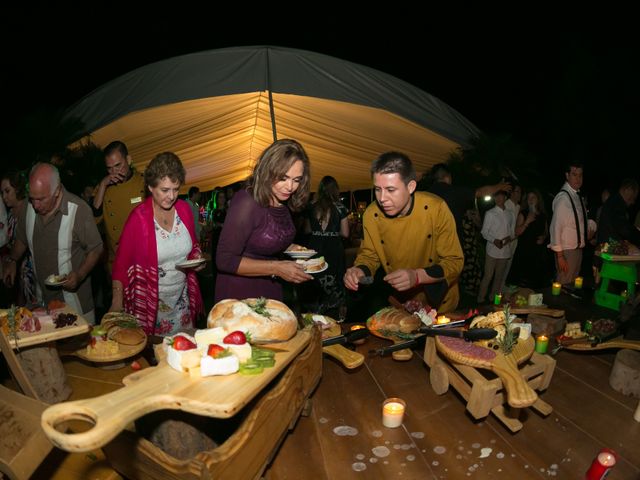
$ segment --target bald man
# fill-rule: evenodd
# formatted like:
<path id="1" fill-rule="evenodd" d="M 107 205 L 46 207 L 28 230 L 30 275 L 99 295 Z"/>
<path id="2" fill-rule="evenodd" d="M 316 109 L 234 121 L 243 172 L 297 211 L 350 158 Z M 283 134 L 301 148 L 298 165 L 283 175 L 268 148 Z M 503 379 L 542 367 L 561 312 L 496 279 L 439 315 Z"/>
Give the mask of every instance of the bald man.
<path id="1" fill-rule="evenodd" d="M 61 183 L 59 173 L 55 166 L 47 163 L 38 163 L 32 168 L 29 178 L 29 205 L 18 219 L 16 240 L 5 264 L 3 276 L 6 285 L 12 285 L 15 280 L 16 264 L 29 248 L 33 257 L 38 301 L 47 302 L 54 299 L 62 300 L 81 314 L 92 325 L 95 321 L 94 305 L 91 288 L 90 273 L 99 259 L 102 252 L 103 245 L 90 208 L 82 199 L 68 192 Z M 51 275 L 66 275 L 66 281 L 59 286 L 52 287 L 45 284 L 45 280 Z"/>

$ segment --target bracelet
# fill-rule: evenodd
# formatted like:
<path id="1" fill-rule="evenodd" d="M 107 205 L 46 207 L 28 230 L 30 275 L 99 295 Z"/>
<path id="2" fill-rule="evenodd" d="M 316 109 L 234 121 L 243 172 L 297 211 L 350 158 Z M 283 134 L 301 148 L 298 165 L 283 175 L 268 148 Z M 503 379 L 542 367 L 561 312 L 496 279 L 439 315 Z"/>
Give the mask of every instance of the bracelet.
<path id="1" fill-rule="evenodd" d="M 419 275 L 418 270 L 415 270 L 416 278 L 416 282 L 415 286 L 419 285 L 420 283 Z"/>

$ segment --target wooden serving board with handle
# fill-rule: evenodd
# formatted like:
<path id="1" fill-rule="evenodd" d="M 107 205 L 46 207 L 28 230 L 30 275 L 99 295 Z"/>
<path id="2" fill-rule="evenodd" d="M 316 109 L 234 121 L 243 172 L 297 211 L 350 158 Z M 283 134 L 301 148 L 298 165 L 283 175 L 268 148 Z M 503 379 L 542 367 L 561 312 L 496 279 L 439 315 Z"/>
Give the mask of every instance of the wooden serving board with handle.
<path id="1" fill-rule="evenodd" d="M 543 315 L 555 318 L 559 318 L 565 316 L 565 311 L 558 309 L 552 309 L 547 307 L 537 306 L 513 306 L 509 309 L 511 313 L 516 315 L 535 314 Z M 504 308 L 504 306 L 500 305 L 493 306 L 494 311 L 502 311 Z"/>
<path id="2" fill-rule="evenodd" d="M 113 392 L 94 398 L 57 404 L 45 409 L 41 421 L 42 428 L 53 444 L 64 450 L 72 452 L 85 452 L 101 447 L 118 435 L 129 423 L 150 412 L 165 409 L 173 409 L 216 418 L 229 418 L 236 414 L 259 392 L 275 378 L 309 343 L 312 332 L 309 328 L 299 331 L 295 337 L 286 342 L 279 343 L 275 358 L 275 367 L 265 369 L 261 374 L 245 376 L 238 373 L 227 376 L 192 378 L 189 374 L 176 371 L 165 362 L 127 377 L 124 387 Z M 95 425 L 83 433 L 65 434 L 54 427 L 68 420 L 83 420 Z"/>
<path id="3" fill-rule="evenodd" d="M 583 340 L 581 339 L 564 341 L 560 341 L 559 344 L 566 349 L 580 351 L 591 351 L 602 350 L 612 348 L 617 348 L 637 350 L 640 351 L 640 341 L 636 340 L 627 340 L 622 337 L 624 336 L 620 336 L 604 342 L 593 344 L 588 338 Z"/>
<path id="4" fill-rule="evenodd" d="M 413 338 L 414 334 L 422 325 L 420 318 L 407 312 L 400 303 L 400 306 L 388 307 L 377 312 L 368 319 L 366 323 L 371 333 L 379 337 L 393 341 L 395 344 L 404 342 Z M 413 354 L 412 349 L 408 349 L 399 350 L 392 353 L 392 359 L 399 361 L 407 361 L 411 359 Z"/>
<path id="5" fill-rule="evenodd" d="M 323 347 L 323 352 L 339 361 L 348 369 L 353 369 L 358 367 L 364 363 L 364 357 L 361 353 L 348 349 L 342 345 L 331 345 Z M 325 316 L 325 319 L 333 323 L 330 328 L 322 330 L 322 338 L 328 338 L 342 334 L 340 325 L 330 318 Z"/>
<path id="6" fill-rule="evenodd" d="M 473 348 L 485 349 L 496 354 L 491 360 L 463 353 L 448 347 L 445 343 L 456 339 L 445 338 L 436 336 L 435 341 L 437 349 L 452 362 L 493 371 L 501 380 L 506 391 L 508 404 L 515 408 L 522 408 L 531 406 L 537 401 L 538 397 L 536 393 L 529 385 L 520 373 L 518 365 L 526 361 L 532 356 L 535 342 L 531 336 L 526 340 L 519 340 L 510 354 L 506 355 L 500 350 L 495 350 L 473 343 Z"/>

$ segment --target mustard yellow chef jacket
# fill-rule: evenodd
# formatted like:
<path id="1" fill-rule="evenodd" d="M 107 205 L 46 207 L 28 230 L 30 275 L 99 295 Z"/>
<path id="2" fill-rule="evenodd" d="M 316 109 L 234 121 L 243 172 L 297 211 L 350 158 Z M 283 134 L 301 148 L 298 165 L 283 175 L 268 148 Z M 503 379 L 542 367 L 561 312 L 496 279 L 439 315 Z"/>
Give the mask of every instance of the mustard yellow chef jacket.
<path id="1" fill-rule="evenodd" d="M 387 217 L 375 201 L 366 210 L 363 217 L 364 238 L 354 264 L 373 276 L 381 265 L 386 273 L 405 268 L 415 269 L 424 268 L 428 275 L 437 278 L 444 277 L 444 281 L 432 284 L 422 285 L 417 289 L 423 291 L 429 304 L 442 312 L 454 311 L 459 301 L 458 278 L 463 268 L 464 258 L 456 230 L 454 217 L 444 201 L 438 196 L 425 192 L 415 192 L 413 196 L 413 204 L 407 215 L 400 217 Z M 418 290 L 411 296 L 416 297 Z"/>

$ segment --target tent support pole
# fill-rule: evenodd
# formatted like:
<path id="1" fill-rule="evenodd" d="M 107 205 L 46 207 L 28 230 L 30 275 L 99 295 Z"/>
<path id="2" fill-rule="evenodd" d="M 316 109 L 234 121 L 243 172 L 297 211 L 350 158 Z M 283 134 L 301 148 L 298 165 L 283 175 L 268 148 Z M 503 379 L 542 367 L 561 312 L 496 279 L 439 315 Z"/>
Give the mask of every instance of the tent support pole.
<path id="1" fill-rule="evenodd" d="M 267 86 L 269 105 L 270 115 L 272 127 L 272 131 L 273 137 L 274 142 L 277 141 L 277 131 L 276 126 L 275 113 L 272 94 L 270 72 L 270 64 L 269 49 L 267 49 L 267 60 L 266 64 Z"/>

